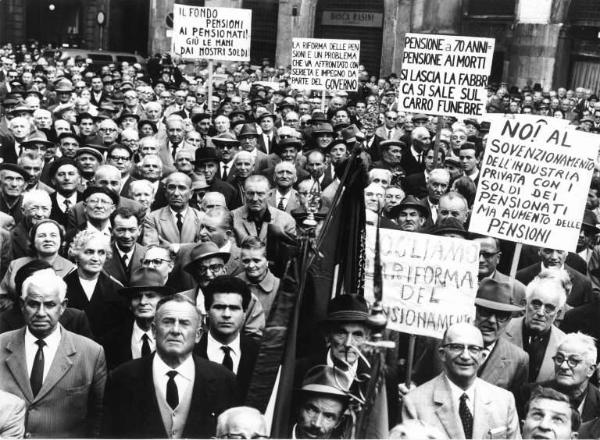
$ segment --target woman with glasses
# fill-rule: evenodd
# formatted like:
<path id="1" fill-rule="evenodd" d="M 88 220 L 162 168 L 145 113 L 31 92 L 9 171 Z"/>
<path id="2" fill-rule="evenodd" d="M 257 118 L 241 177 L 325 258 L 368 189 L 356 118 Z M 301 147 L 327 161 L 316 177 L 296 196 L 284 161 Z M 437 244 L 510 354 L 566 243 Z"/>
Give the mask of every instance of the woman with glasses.
<path id="1" fill-rule="evenodd" d="M 30 238 L 30 244 L 29 255 L 14 260 L 10 262 L 8 269 L 0 285 L 0 294 L 7 294 L 16 299 L 21 292 L 15 292 L 15 276 L 18 270 L 26 264 L 35 259 L 43 260 L 51 264 L 57 275 L 64 277 L 76 269 L 73 263 L 59 255 L 64 243 L 65 233 L 64 228 L 54 220 L 46 219 L 38 222 L 33 226 L 29 234 Z"/>
<path id="2" fill-rule="evenodd" d="M 123 287 L 120 283 L 103 271 L 103 267 L 108 257 L 112 255 L 110 237 L 96 230 L 85 230 L 78 233 L 74 238 L 69 249 L 69 256 L 76 264 L 77 269 L 64 277 L 67 287 L 67 298 L 69 306 L 84 311 L 89 319 L 92 332 L 97 340 L 109 331 L 129 318 L 128 308 L 122 297 L 118 295 L 118 289 Z"/>

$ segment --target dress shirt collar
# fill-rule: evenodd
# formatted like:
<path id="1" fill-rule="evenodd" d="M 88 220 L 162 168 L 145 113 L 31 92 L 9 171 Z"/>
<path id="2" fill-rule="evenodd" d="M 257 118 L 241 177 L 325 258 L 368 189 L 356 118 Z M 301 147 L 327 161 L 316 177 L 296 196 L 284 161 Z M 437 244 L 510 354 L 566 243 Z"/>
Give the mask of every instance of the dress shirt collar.
<path id="1" fill-rule="evenodd" d="M 174 219 L 177 219 L 177 214 L 179 214 L 170 207 L 169 208 L 169 209 Z M 187 213 L 188 207 L 187 207 L 182 211 L 180 213 L 182 217 L 182 221 L 184 219 Z"/>
<path id="2" fill-rule="evenodd" d="M 224 353 L 221 349 L 222 346 L 226 345 L 231 348 L 232 352 L 231 353 L 232 356 L 241 356 L 240 336 L 239 333 L 233 341 L 229 344 L 224 344 L 218 341 L 213 337 L 209 331 L 207 334 L 207 352 L 219 353 L 224 357 Z"/>
<path id="3" fill-rule="evenodd" d="M 111 231 L 110 222 L 108 223 L 107 224 L 104 229 L 100 230 L 93 225 L 88 221 L 87 222 L 86 229 L 90 230 L 95 230 L 101 233 L 110 237 L 112 236 Z"/>
<path id="4" fill-rule="evenodd" d="M 52 333 L 44 338 L 43 339 L 46 344 L 47 348 L 52 351 L 56 351 L 60 342 L 61 336 L 60 324 L 56 326 L 56 327 Z M 34 343 L 39 339 L 31 333 L 28 327 L 26 327 L 25 336 L 25 344 L 35 346 L 37 351 L 37 344 Z"/>
<path id="5" fill-rule="evenodd" d="M 473 415 L 473 409 L 475 394 L 475 380 L 473 383 L 468 389 L 464 390 L 455 384 L 445 374 L 445 379 L 449 386 L 454 404 L 456 405 L 456 408 L 458 408 L 460 402 L 460 398 L 463 394 L 467 394 L 468 398 L 467 405 Z"/>
<path id="6" fill-rule="evenodd" d="M 147 332 L 141 329 L 137 323 L 137 321 L 134 321 L 133 325 L 132 336 L 133 340 L 140 344 L 144 341 L 142 341 L 142 337 L 145 333 L 146 334 L 148 335 L 149 341 L 148 341 L 151 346 L 154 344 L 154 338 L 152 332 L 153 331 L 147 331 Z"/>
<path id="7" fill-rule="evenodd" d="M 339 370 L 345 374 L 349 381 L 349 383 L 353 383 L 356 376 L 359 361 L 357 360 L 354 364 L 350 365 L 348 370 L 346 371 L 340 368 Z M 329 349 L 327 355 L 327 366 L 332 367 L 337 367 L 334 363 L 331 351 L 331 349 Z"/>
<path id="8" fill-rule="evenodd" d="M 157 352 L 153 360 L 153 370 L 157 373 L 157 377 L 161 377 L 166 376 L 168 372 L 174 370 L 185 379 L 191 382 L 193 382 L 195 374 L 195 365 L 193 360 L 193 356 L 190 354 L 187 359 L 176 368 L 172 368 L 167 365 L 160 357 Z"/>
<path id="9" fill-rule="evenodd" d="M 74 192 L 71 196 L 67 198 L 57 192 L 56 195 L 57 204 L 61 209 L 64 208 L 64 204 L 65 200 L 69 200 L 70 202 L 70 208 L 73 208 L 77 202 L 77 192 Z"/>

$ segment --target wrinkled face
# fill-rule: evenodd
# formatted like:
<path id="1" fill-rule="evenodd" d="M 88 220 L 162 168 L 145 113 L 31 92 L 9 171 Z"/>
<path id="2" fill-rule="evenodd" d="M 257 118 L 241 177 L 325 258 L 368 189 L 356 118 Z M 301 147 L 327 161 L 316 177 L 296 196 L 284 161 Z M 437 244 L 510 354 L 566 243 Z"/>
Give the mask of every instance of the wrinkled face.
<path id="1" fill-rule="evenodd" d="M 326 165 L 325 160 L 323 156 L 319 154 L 312 154 L 308 157 L 306 165 L 306 169 L 314 179 L 319 179 L 324 173 Z"/>
<path id="2" fill-rule="evenodd" d="M 211 241 L 216 244 L 219 248 L 223 247 L 229 240 L 229 235 L 219 217 L 215 217 L 207 215 L 202 218 L 200 229 L 200 237 L 202 242 L 206 242 Z"/>
<path id="3" fill-rule="evenodd" d="M 170 142 L 174 144 L 179 144 L 183 141 L 184 137 L 184 128 L 183 124 L 178 121 L 172 121 L 168 123 L 167 130 L 167 136 Z"/>
<path id="4" fill-rule="evenodd" d="M 178 155 L 175 164 L 176 169 L 179 171 L 186 174 L 190 174 L 194 168 L 194 159 L 191 154 L 183 153 Z"/>
<path id="5" fill-rule="evenodd" d="M 218 169 L 218 163 L 211 161 L 206 161 L 196 165 L 196 171 L 204 175 L 207 183 L 211 184 L 214 179 Z"/>
<path id="6" fill-rule="evenodd" d="M 113 124 L 101 124 L 98 130 L 99 135 L 102 137 L 104 144 L 110 144 L 116 141 L 118 135 L 118 131 L 117 127 Z"/>
<path id="7" fill-rule="evenodd" d="M 497 246 L 496 239 L 489 237 L 484 238 L 477 238 L 472 241 L 480 242 L 479 263 L 479 269 L 478 274 L 480 278 L 491 276 L 495 271 L 501 257 L 501 253 Z"/>
<path id="8" fill-rule="evenodd" d="M 566 251 L 558 250 L 547 248 L 543 248 L 539 250 L 539 255 L 544 266 L 549 267 L 561 267 L 564 265 L 566 258 L 568 254 Z"/>
<path id="9" fill-rule="evenodd" d="M 331 163 L 336 164 L 342 161 L 346 158 L 348 157 L 348 151 L 346 145 L 341 143 L 338 143 L 338 144 L 332 147 L 329 152 L 329 155 Z"/>
<path id="10" fill-rule="evenodd" d="M 176 302 L 172 301 L 164 304 L 157 312 L 152 327 L 156 342 L 156 349 L 158 354 L 165 358 L 175 358 L 184 357 L 191 353 L 195 345 L 200 339 L 200 325 L 198 313 L 193 305 L 185 302 Z"/>
<path id="11" fill-rule="evenodd" d="M 251 175 L 254 168 L 254 163 L 248 158 L 237 158 L 234 163 L 234 167 L 238 176 L 242 179 L 244 179 Z"/>
<path id="12" fill-rule="evenodd" d="M 478 327 L 482 334 L 485 346 L 494 343 L 502 335 L 512 316 L 511 312 L 506 312 L 495 310 L 477 305 L 476 310 L 475 326 Z"/>
<path id="13" fill-rule="evenodd" d="M 34 239 L 34 246 L 39 256 L 43 256 L 56 255 L 59 250 L 61 242 L 60 232 L 55 224 L 51 223 L 46 223 L 38 226 Z"/>
<path id="14" fill-rule="evenodd" d="M 256 280 L 261 280 L 266 276 L 268 269 L 268 261 L 265 254 L 267 252 L 263 249 L 242 249 L 241 254 L 241 261 L 245 272 L 249 279 Z"/>
<path id="15" fill-rule="evenodd" d="M 53 179 L 52 180 L 55 185 L 58 192 L 66 194 L 69 194 L 76 190 L 77 186 L 79 183 L 79 172 L 77 168 L 73 165 L 67 164 L 59 167 Z"/>
<path id="16" fill-rule="evenodd" d="M 39 112 L 34 118 L 34 122 L 35 124 L 38 129 L 50 129 L 52 125 L 52 119 L 50 114 L 45 112 Z"/>
<path id="17" fill-rule="evenodd" d="M 147 116 L 149 120 L 154 122 L 159 120 L 161 116 L 162 112 L 162 108 L 159 106 L 155 106 L 151 105 L 146 108 L 146 116 Z"/>
<path id="18" fill-rule="evenodd" d="M 265 182 L 257 181 L 259 182 L 253 181 L 255 182 L 246 182 L 245 188 L 246 190 L 246 205 L 249 211 L 257 213 L 263 212 L 267 206 L 268 184 Z"/>
<path id="19" fill-rule="evenodd" d="M 553 283 L 542 283 L 531 295 L 527 301 L 524 320 L 527 327 L 533 332 L 542 333 L 550 329 L 556 318 L 559 312 L 561 293 Z"/>
<path id="20" fill-rule="evenodd" d="M 365 202 L 365 207 L 369 210 L 378 213 L 383 206 L 384 202 L 385 190 L 379 185 L 369 185 L 365 190 L 364 194 Z"/>
<path id="21" fill-rule="evenodd" d="M 393 165 L 397 165 L 401 162 L 402 156 L 402 150 L 400 146 L 392 145 L 387 150 L 382 152 L 382 157 L 385 162 Z"/>
<path id="22" fill-rule="evenodd" d="M 466 222 L 468 215 L 468 208 L 463 200 L 459 198 L 455 198 L 451 199 L 448 197 L 444 197 L 440 199 L 438 210 L 438 222 L 445 218 L 452 217 L 456 218 L 464 224 Z"/>
<path id="23" fill-rule="evenodd" d="M 77 257 L 77 266 L 87 273 L 99 273 L 103 267 L 107 257 L 107 250 L 105 241 L 98 237 L 93 237 L 84 245 Z"/>
<path id="24" fill-rule="evenodd" d="M 109 189 L 118 194 L 120 192 L 121 186 L 120 175 L 115 172 L 110 172 L 106 170 L 102 171 L 96 172 L 95 181 L 99 186 L 105 187 Z"/>
<path id="25" fill-rule="evenodd" d="M 318 439 L 323 439 L 330 438 L 332 431 L 339 425 L 344 410 L 344 406 L 342 402 L 336 399 L 315 395 L 307 398 L 301 407 L 297 418 L 296 433 L 297 438 Z"/>
<path id="26" fill-rule="evenodd" d="M 190 184 L 188 179 L 181 175 L 173 175 L 169 177 L 165 186 L 165 194 L 170 207 L 177 211 L 184 209 L 189 203 L 192 193 Z"/>
<path id="27" fill-rule="evenodd" d="M 90 196 L 84 203 L 86 214 L 90 220 L 101 221 L 107 220 L 115 208 L 114 204 L 112 200 L 107 194 L 100 193 L 90 194 Z"/>
<path id="28" fill-rule="evenodd" d="M 37 183 L 41 174 L 42 170 L 43 163 L 41 158 L 36 159 L 34 160 L 24 156 L 21 160 L 21 167 L 29 174 L 30 178 L 29 182 L 34 185 Z"/>
<path id="29" fill-rule="evenodd" d="M 448 376 L 454 383 L 460 383 L 468 379 L 476 377 L 477 373 L 482 361 L 482 356 L 483 340 L 479 330 L 473 327 L 473 329 L 451 329 L 447 332 L 446 339 L 443 346 L 439 350 L 440 356 Z"/>
<path id="30" fill-rule="evenodd" d="M 574 341 L 570 344 L 562 343 L 558 348 L 554 357 L 554 363 L 555 379 L 558 384 L 566 390 L 571 390 L 583 384 L 588 382 L 593 375 L 595 370 L 595 363 L 589 360 L 586 352 L 587 348 L 584 344 L 579 341 Z"/>
<path id="31" fill-rule="evenodd" d="M 385 208 L 388 209 L 395 206 L 398 206 L 404 198 L 405 194 L 403 190 L 399 188 L 395 187 L 387 187 L 385 195 Z"/>
<path id="32" fill-rule="evenodd" d="M 161 295 L 153 291 L 149 290 L 134 293 L 130 300 L 130 309 L 136 319 L 154 319 L 157 304 L 161 298 Z"/>
<path id="33" fill-rule="evenodd" d="M 112 231 L 114 240 L 121 250 L 128 251 L 132 249 L 140 235 L 141 229 L 138 224 L 138 219 L 134 216 L 128 217 L 128 218 L 118 215 L 114 218 Z"/>
<path id="34" fill-rule="evenodd" d="M 236 293 L 217 293 L 213 295 L 213 302 L 207 311 L 209 326 L 211 333 L 225 337 L 234 335 L 239 333 L 244 323 L 246 315 L 243 309 L 242 296 Z"/>
<path id="35" fill-rule="evenodd" d="M 246 151 L 250 152 L 254 151 L 258 143 L 258 138 L 255 136 L 251 135 L 247 136 L 245 135 L 240 138 L 240 140 L 241 148 Z"/>
<path id="36" fill-rule="evenodd" d="M 24 120 L 19 120 L 15 122 L 12 122 L 10 126 L 10 130 L 14 137 L 18 140 L 24 139 L 30 132 L 30 127 L 26 120 L 22 119 Z"/>
<path id="37" fill-rule="evenodd" d="M 25 298 L 21 303 L 21 310 L 26 324 L 33 335 L 38 338 L 44 338 L 52 333 L 58 324 L 60 318 L 66 307 L 66 300 L 61 302 L 58 287 L 52 286 L 42 289 L 37 286 L 30 286 L 29 290 Z"/>
<path id="38" fill-rule="evenodd" d="M 158 157 L 151 157 L 144 158 L 144 161 L 141 167 L 141 173 L 143 178 L 152 182 L 158 181 L 162 175 L 162 168 L 160 163 Z"/>
<path id="39" fill-rule="evenodd" d="M 441 196 L 447 191 L 449 184 L 449 180 L 441 176 L 430 176 L 429 180 L 427 183 L 427 188 L 429 200 L 436 205 L 438 203 Z"/>
<path id="40" fill-rule="evenodd" d="M 272 130 L 274 126 L 274 122 L 272 117 L 265 117 L 261 119 L 260 123 L 261 129 L 265 132 L 269 132 Z"/>
<path id="41" fill-rule="evenodd" d="M 329 331 L 327 335 L 327 340 L 330 347 L 332 357 L 343 363 L 353 365 L 358 359 L 358 351 L 362 350 L 362 346 L 366 341 L 369 335 L 367 327 L 361 323 L 335 323 Z"/>
<path id="42" fill-rule="evenodd" d="M 426 220 L 418 209 L 408 207 L 404 207 L 400 212 L 398 219 L 398 223 L 401 230 L 415 232 L 419 231 L 423 226 Z"/>
<path id="43" fill-rule="evenodd" d="M 149 249 L 148 248 L 142 261 L 142 266 L 145 267 L 152 268 L 159 272 L 165 283 L 170 273 L 174 267 L 174 263 L 171 259 L 169 254 L 167 250 L 159 247 L 153 247 Z"/>
<path id="44" fill-rule="evenodd" d="M 199 285 L 202 287 L 206 287 L 211 281 L 217 277 L 225 274 L 225 260 L 221 257 L 209 257 L 211 258 L 206 258 L 196 263 L 194 267 L 195 276 L 198 280 Z"/>
<path id="45" fill-rule="evenodd" d="M 545 398 L 538 398 L 530 403 L 528 412 L 523 423 L 523 438 L 553 439 L 558 440 L 576 438 L 573 434 L 571 420 L 571 408 L 569 403 Z"/>
<path id="46" fill-rule="evenodd" d="M 140 203 L 146 210 L 149 209 L 154 199 L 152 191 L 148 188 L 144 186 L 140 186 L 134 190 L 130 190 L 130 194 L 132 199 Z"/>
<path id="47" fill-rule="evenodd" d="M 25 218 L 30 225 L 35 225 L 42 220 L 49 218 L 51 209 L 51 201 L 38 196 L 37 200 L 30 200 L 30 202 L 23 206 L 22 210 Z"/>
<path id="48" fill-rule="evenodd" d="M 69 137 L 64 137 L 60 142 L 60 150 L 63 156 L 65 156 L 74 159 L 76 153 L 79 148 L 79 143 L 76 139 Z"/>
<path id="49" fill-rule="evenodd" d="M 289 188 L 295 183 L 296 179 L 296 173 L 295 169 L 283 167 L 276 169 L 274 177 L 275 183 L 278 188 Z"/>
<path id="50" fill-rule="evenodd" d="M 140 152 L 143 158 L 144 157 L 152 154 L 154 155 L 158 155 L 159 145 L 153 142 L 144 142 L 140 147 Z"/>
<path id="51" fill-rule="evenodd" d="M 22 175 L 13 171 L 8 170 L 4 170 L 0 172 L 0 184 L 3 194 L 9 197 L 13 198 L 17 197 L 21 195 L 24 189 L 25 185 L 25 180 Z"/>

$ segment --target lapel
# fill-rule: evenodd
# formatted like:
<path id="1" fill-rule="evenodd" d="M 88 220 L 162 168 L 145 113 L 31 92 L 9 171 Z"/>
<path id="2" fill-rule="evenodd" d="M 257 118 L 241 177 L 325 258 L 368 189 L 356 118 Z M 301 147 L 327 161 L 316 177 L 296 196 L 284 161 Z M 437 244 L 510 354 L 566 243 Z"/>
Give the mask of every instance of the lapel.
<path id="1" fill-rule="evenodd" d="M 134 251 L 132 255 L 132 260 L 130 264 L 130 273 L 134 273 L 137 269 L 141 267 L 141 260 L 144 256 L 146 249 L 145 247 L 137 243 L 136 243 L 134 247 Z"/>
<path id="2" fill-rule="evenodd" d="M 518 318 L 513 318 L 509 323 L 507 327 L 503 336 L 518 347 L 523 348 L 523 339 L 522 330 L 523 316 Z"/>
<path id="3" fill-rule="evenodd" d="M 140 386 L 136 388 L 140 391 L 138 401 L 136 407 L 140 420 L 140 430 L 139 434 L 147 434 L 139 437 L 160 437 L 164 438 L 168 437 L 162 419 L 157 400 L 153 378 L 152 367 L 153 359 L 157 353 L 142 359 L 141 369 L 139 378 Z"/>
<path id="4" fill-rule="evenodd" d="M 558 334 L 558 329 L 553 325 L 550 332 L 550 336 L 548 342 L 544 355 L 544 356 L 536 381 L 537 382 L 548 380 L 554 377 L 554 362 L 551 357 L 555 354 L 562 335 Z"/>
<path id="5" fill-rule="evenodd" d="M 62 379 L 73 366 L 77 352 L 70 335 L 68 331 L 63 328 L 61 330 L 62 333 L 60 342 L 56 353 L 47 375 L 37 396 L 35 397 L 34 402 L 40 400 L 54 388 L 58 382 Z"/>
<path id="6" fill-rule="evenodd" d="M 27 374 L 27 368 L 25 356 L 24 340 L 25 334 L 25 327 L 22 327 L 19 332 L 15 334 L 13 338 L 6 346 L 5 350 L 10 353 L 6 358 L 6 363 L 8 368 L 13 376 L 15 381 L 21 390 L 24 397 L 29 403 L 33 401 L 33 394 L 31 389 L 30 380 Z"/>
<path id="7" fill-rule="evenodd" d="M 496 384 L 501 377 L 505 376 L 508 371 L 509 373 L 510 364 L 509 353 L 507 349 L 508 342 L 500 338 L 496 341 L 496 345 L 490 355 L 486 362 L 480 377 L 487 382 L 494 384 Z"/>
<path id="8" fill-rule="evenodd" d="M 255 223 L 252 221 L 248 220 L 248 211 L 246 207 L 244 205 L 242 212 L 242 223 L 248 235 L 253 236 L 258 236 Z"/>
<path id="9" fill-rule="evenodd" d="M 196 437 L 202 437 L 213 428 L 205 425 L 208 421 L 206 416 L 214 417 L 216 414 L 208 414 L 205 407 L 209 401 L 209 396 L 216 396 L 215 383 L 215 377 L 207 377 L 206 371 L 202 371 L 197 358 L 193 357 L 196 370 L 189 413 L 183 433 L 183 438 Z"/>
<path id="10" fill-rule="evenodd" d="M 171 214 L 169 207 L 165 207 L 160 210 L 159 219 L 164 236 L 167 240 L 175 243 L 180 242 L 180 234 L 172 215 Z M 185 218 L 184 221 L 185 224 Z"/>
<path id="11" fill-rule="evenodd" d="M 452 401 L 452 394 L 444 374 L 440 374 L 435 380 L 433 388 L 433 401 L 436 406 L 435 413 L 443 426 L 449 438 L 463 439 L 465 438 L 463 428 L 459 421 L 459 417 L 457 417 L 458 411 Z"/>
<path id="12" fill-rule="evenodd" d="M 494 418 L 492 413 L 493 409 L 491 403 L 493 402 L 492 397 L 486 388 L 484 382 L 477 378 L 475 384 L 475 389 L 473 423 L 473 439 L 483 438 L 487 435 L 490 426 L 488 422 Z"/>
<path id="13" fill-rule="evenodd" d="M 199 220 L 195 212 L 192 207 L 188 207 L 187 213 L 183 220 L 183 224 L 181 236 L 181 242 L 195 242 L 196 238 L 196 233 L 199 229 Z"/>
<path id="14" fill-rule="evenodd" d="M 117 279 L 127 281 L 127 277 L 122 263 L 120 255 L 117 248 L 113 242 L 112 249 L 113 254 L 112 258 L 107 261 L 104 269 L 109 273 L 117 278 Z"/>
<path id="15" fill-rule="evenodd" d="M 588 383 L 588 390 L 584 405 L 582 409 L 582 420 L 589 420 L 593 419 L 597 415 L 599 407 L 599 392 L 597 388 L 590 383 Z"/>

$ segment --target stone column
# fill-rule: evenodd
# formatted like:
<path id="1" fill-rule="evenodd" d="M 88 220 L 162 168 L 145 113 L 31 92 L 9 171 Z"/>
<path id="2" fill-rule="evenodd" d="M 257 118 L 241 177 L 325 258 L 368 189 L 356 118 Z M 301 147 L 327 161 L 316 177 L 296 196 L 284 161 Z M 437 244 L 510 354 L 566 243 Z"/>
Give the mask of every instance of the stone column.
<path id="1" fill-rule="evenodd" d="M 291 61 L 292 38 L 310 38 L 314 36 L 315 16 L 317 4 L 317 0 L 280 0 L 279 5 L 278 16 L 276 56 L 275 64 L 287 66 Z"/>

